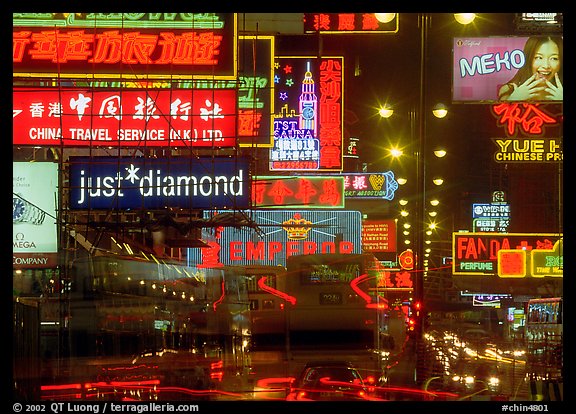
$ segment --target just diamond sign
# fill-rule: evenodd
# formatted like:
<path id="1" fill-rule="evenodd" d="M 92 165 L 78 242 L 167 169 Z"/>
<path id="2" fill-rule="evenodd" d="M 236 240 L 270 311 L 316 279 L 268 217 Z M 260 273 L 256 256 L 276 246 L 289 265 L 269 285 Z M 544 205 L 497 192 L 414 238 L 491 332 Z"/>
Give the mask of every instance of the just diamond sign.
<path id="1" fill-rule="evenodd" d="M 139 208 L 156 209 L 171 207 L 200 209 L 213 208 L 248 208 L 250 200 L 250 180 L 249 161 L 244 158 L 217 158 L 211 157 L 187 158 L 170 158 L 154 159 L 146 158 L 88 157 L 70 157 L 70 209 L 128 209 Z"/>

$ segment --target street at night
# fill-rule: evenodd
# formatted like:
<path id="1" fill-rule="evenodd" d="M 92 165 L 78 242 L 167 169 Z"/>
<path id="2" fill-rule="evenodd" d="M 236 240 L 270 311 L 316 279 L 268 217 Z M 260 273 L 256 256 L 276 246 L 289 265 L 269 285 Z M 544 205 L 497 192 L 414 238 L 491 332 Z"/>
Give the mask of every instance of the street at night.
<path id="1" fill-rule="evenodd" d="M 197 403 L 217 407 L 232 402 L 268 403 L 283 408 L 304 401 L 391 406 L 464 403 L 517 404 L 542 408 L 564 402 L 563 309 L 563 13 L 372 13 L 360 12 L 299 13 L 13 13 L 13 313 L 12 392 L 14 412 L 33 404 L 94 403 L 71 411 L 95 410 L 107 403 Z"/>

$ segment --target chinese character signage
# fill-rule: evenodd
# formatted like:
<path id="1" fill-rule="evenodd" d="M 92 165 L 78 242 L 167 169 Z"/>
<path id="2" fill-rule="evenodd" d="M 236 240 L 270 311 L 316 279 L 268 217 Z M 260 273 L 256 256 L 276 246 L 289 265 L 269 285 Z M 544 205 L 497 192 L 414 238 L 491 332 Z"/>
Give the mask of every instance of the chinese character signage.
<path id="1" fill-rule="evenodd" d="M 388 33 L 398 33 L 398 13 L 392 13 L 389 21 L 385 23 L 378 20 L 375 13 L 304 13 L 304 29 L 305 33 L 347 34 L 354 33 L 375 33 L 379 34 Z"/>
<path id="2" fill-rule="evenodd" d="M 343 164 L 343 57 L 277 57 L 275 61 L 274 144 L 270 151 L 270 170 L 297 171 L 342 171 Z"/>
<path id="3" fill-rule="evenodd" d="M 297 209 L 308 208 L 323 208 L 327 209 L 340 208 L 344 208 L 344 178 L 336 176 L 260 176 L 253 178 L 252 185 L 252 205 L 257 208 L 293 208 Z"/>
<path id="4" fill-rule="evenodd" d="M 457 232 L 453 234 L 453 257 L 452 270 L 454 275 L 497 275 L 504 278 L 542 277 L 546 276 L 563 277 L 563 261 L 562 234 L 533 234 L 511 233 L 502 234 Z"/>
<path id="5" fill-rule="evenodd" d="M 395 220 L 364 220 L 362 224 L 362 248 L 364 252 L 396 252 L 396 224 Z"/>
<path id="6" fill-rule="evenodd" d="M 161 79 L 200 77 L 237 78 L 237 22 L 235 13 L 90 13 L 14 13 L 13 18 L 13 72 L 31 77 L 81 78 L 106 77 Z"/>
<path id="7" fill-rule="evenodd" d="M 562 137 L 563 115 L 551 113 L 558 105 L 547 105 L 532 103 L 514 103 L 505 102 L 491 106 L 491 111 L 497 122 L 497 126 L 503 129 L 505 133 L 506 138 L 491 138 L 497 148 L 494 154 L 494 160 L 499 163 L 557 163 L 563 161 L 563 146 Z M 552 136 L 556 138 L 545 137 L 544 134 Z"/>
<path id="8" fill-rule="evenodd" d="M 218 228 L 214 240 L 208 242 L 211 248 L 192 248 L 187 251 L 190 263 L 200 264 L 206 267 L 214 267 L 220 265 L 286 265 L 286 257 L 294 255 L 324 253 L 361 253 L 361 215 L 360 211 L 280 210 L 252 210 L 241 213 L 252 219 L 261 230 L 258 235 L 253 229 L 238 229 L 231 227 Z M 219 213 L 205 211 L 205 218 L 209 219 L 212 214 Z"/>
<path id="9" fill-rule="evenodd" d="M 474 203 L 472 208 L 473 216 L 473 232 L 507 232 L 511 216 L 510 213 L 510 206 L 508 203 L 500 202 L 495 202 L 491 203 Z"/>
<path id="10" fill-rule="evenodd" d="M 453 101 L 458 102 L 492 103 L 500 101 L 532 101 L 559 102 L 563 101 L 563 36 L 541 36 L 521 37 L 511 36 L 509 37 L 488 37 L 454 38 L 453 49 Z"/>
<path id="11" fill-rule="evenodd" d="M 123 88 L 207 89 L 212 90 L 231 89 L 236 91 L 238 98 L 237 124 L 238 128 L 237 139 L 239 146 L 271 147 L 273 143 L 273 126 L 271 116 L 273 111 L 274 43 L 274 36 L 240 36 L 238 47 L 239 66 L 238 71 L 238 79 L 182 79 L 169 81 L 163 80 L 156 80 L 152 81 L 145 79 L 122 81 L 98 80 L 74 80 L 75 86 L 91 88 L 97 87 L 118 89 Z"/>
<path id="12" fill-rule="evenodd" d="M 182 89 L 168 90 L 120 90 L 43 88 L 39 89 L 13 88 L 13 145 L 56 146 L 87 146 L 92 145 L 138 147 L 148 146 L 161 147 L 233 147 L 236 143 L 236 91 L 232 89 L 214 90 L 201 89 L 187 90 Z"/>
<path id="13" fill-rule="evenodd" d="M 221 208 L 248 208 L 250 200 L 250 178 L 249 163 L 246 158 L 210 157 L 197 158 L 181 157 L 164 158 L 70 157 L 70 209 L 158 209 L 170 207 L 198 209 Z"/>
<path id="14" fill-rule="evenodd" d="M 380 198 L 393 201 L 395 192 L 398 188 L 398 184 L 392 171 L 388 171 L 381 173 L 349 173 L 343 174 L 345 181 L 345 194 L 346 198 L 369 198 Z"/>
<path id="15" fill-rule="evenodd" d="M 47 162 L 13 162 L 13 264 L 14 268 L 49 267 L 55 267 L 57 263 L 57 230 L 56 221 L 57 201 L 59 196 L 58 187 L 58 164 Z"/>

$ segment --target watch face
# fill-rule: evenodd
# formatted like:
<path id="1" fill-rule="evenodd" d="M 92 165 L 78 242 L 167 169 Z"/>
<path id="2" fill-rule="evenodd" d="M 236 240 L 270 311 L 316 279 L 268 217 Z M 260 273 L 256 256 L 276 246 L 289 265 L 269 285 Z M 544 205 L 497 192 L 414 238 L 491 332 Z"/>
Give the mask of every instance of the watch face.
<path id="1" fill-rule="evenodd" d="M 313 118 L 314 114 L 314 110 L 312 108 L 308 107 L 306 107 L 305 109 L 304 107 L 302 114 L 305 119 L 309 119 Z"/>
<path id="2" fill-rule="evenodd" d="M 23 200 L 19 198 L 15 197 L 13 199 L 13 221 L 17 221 L 21 219 L 23 217 L 25 210 L 25 204 Z"/>

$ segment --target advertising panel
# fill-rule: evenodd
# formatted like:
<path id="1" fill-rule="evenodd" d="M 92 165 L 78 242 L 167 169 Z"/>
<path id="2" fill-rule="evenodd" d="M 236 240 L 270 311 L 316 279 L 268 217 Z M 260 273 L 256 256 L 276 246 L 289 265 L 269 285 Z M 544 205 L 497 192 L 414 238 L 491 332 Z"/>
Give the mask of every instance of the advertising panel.
<path id="1" fill-rule="evenodd" d="M 117 90 L 44 88 L 46 89 L 13 88 L 13 145 L 80 146 L 101 145 L 105 146 L 206 147 L 232 147 L 236 145 L 236 111 L 237 98 L 235 90 L 180 89 L 176 90 Z"/>
<path id="2" fill-rule="evenodd" d="M 239 62 L 238 73 L 239 85 L 237 85 L 238 95 L 238 144 L 242 147 L 272 147 L 274 132 L 271 113 L 274 114 L 274 101 L 273 97 L 274 85 L 274 36 L 240 36 L 239 45 Z"/>
<path id="3" fill-rule="evenodd" d="M 346 198 L 368 199 L 379 198 L 393 201 L 395 192 L 398 188 L 398 184 L 392 171 L 388 171 L 381 173 L 347 173 L 343 174 L 345 182 L 345 194 Z"/>
<path id="4" fill-rule="evenodd" d="M 396 220 L 364 220 L 362 226 L 362 243 L 363 251 L 368 252 L 397 252 L 396 239 Z"/>
<path id="5" fill-rule="evenodd" d="M 381 34 L 386 33 L 398 33 L 398 13 L 386 13 L 390 16 L 388 22 L 382 22 L 377 19 L 377 13 L 304 13 L 304 29 L 306 33 L 317 33 L 319 32 L 328 34 L 375 33 Z"/>
<path id="6" fill-rule="evenodd" d="M 274 145 L 270 152 L 270 170 L 297 171 L 343 171 L 343 102 L 344 76 L 343 57 L 301 57 L 276 57 L 275 62 Z"/>
<path id="7" fill-rule="evenodd" d="M 31 77 L 73 78 L 78 79 L 101 77 L 164 79 L 199 77 L 213 78 L 217 77 L 234 79 L 237 75 L 237 19 L 235 13 L 13 13 L 13 72 Z"/>
<path id="8" fill-rule="evenodd" d="M 47 162 L 13 162 L 13 267 L 51 267 L 57 264 L 56 255 L 58 251 L 56 217 L 58 194 L 58 164 Z"/>
<path id="9" fill-rule="evenodd" d="M 327 209 L 340 208 L 344 208 L 344 178 L 336 176 L 259 176 L 253 178 L 252 195 L 252 205 L 257 208 L 295 208 L 299 209 L 306 208 L 323 208 Z"/>
<path id="10" fill-rule="evenodd" d="M 452 270 L 454 275 L 497 275 L 501 277 L 515 277 L 522 278 L 527 276 L 536 277 L 552 276 L 557 277 L 563 277 L 563 263 L 562 234 L 552 234 L 508 233 L 503 234 L 491 233 L 481 233 L 458 232 L 453 234 L 453 257 Z"/>
<path id="11" fill-rule="evenodd" d="M 500 101 L 522 101 L 563 102 L 563 36 L 510 36 L 508 37 L 454 37 L 453 50 L 453 102 L 494 103 Z"/>
<path id="12" fill-rule="evenodd" d="M 563 141 L 562 136 L 563 118 L 562 105 L 555 104 L 522 103 L 506 102 L 491 106 L 491 112 L 497 121 L 497 125 L 504 133 L 504 137 L 491 138 L 497 149 L 493 156 L 496 163 L 557 163 L 563 161 Z"/>
<path id="13" fill-rule="evenodd" d="M 239 146 L 258 147 L 273 147 L 273 124 L 271 115 L 274 111 L 273 91 L 274 87 L 274 36 L 262 36 L 239 36 L 238 49 L 238 79 L 200 79 L 152 80 L 148 79 L 126 80 L 75 80 L 74 85 L 78 87 L 119 89 L 123 88 L 140 89 L 144 88 L 189 89 L 205 89 L 214 90 L 231 89 L 236 91 L 238 99 L 237 126 L 237 141 Z"/>
<path id="14" fill-rule="evenodd" d="M 257 232 L 252 228 L 243 229 L 224 227 L 217 229 L 215 237 L 209 242 L 210 248 L 196 248 L 188 250 L 189 263 L 207 267 L 223 265 L 286 265 L 286 258 L 292 255 L 322 253 L 362 253 L 361 238 L 361 213 L 357 211 L 333 211 L 305 210 L 296 212 L 292 210 L 270 210 L 266 211 L 252 210 L 243 213 L 254 221 L 261 231 Z M 205 212 L 205 219 L 222 212 Z"/>
<path id="15" fill-rule="evenodd" d="M 158 209 L 169 207 L 198 209 L 217 208 L 250 208 L 250 197 L 251 177 L 248 158 L 206 157 L 190 158 L 186 157 L 158 158 L 78 157 L 70 157 L 70 209 L 133 209 L 137 208 Z"/>

